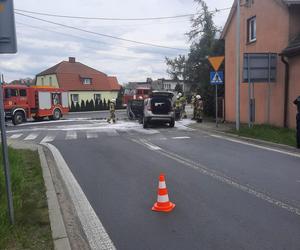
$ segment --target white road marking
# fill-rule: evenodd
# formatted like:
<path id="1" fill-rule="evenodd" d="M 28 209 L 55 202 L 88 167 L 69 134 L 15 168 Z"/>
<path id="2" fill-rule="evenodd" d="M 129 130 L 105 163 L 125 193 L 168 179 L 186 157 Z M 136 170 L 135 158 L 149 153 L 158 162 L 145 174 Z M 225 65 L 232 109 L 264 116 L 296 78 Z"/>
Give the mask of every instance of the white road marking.
<path id="1" fill-rule="evenodd" d="M 133 130 L 131 131 L 137 132 L 142 134 L 146 134 L 151 135 L 161 133 L 157 130 L 151 129 L 135 128 L 130 130 Z"/>
<path id="2" fill-rule="evenodd" d="M 117 129 L 109 129 L 105 131 L 108 136 L 119 136 L 119 133 L 115 130 Z"/>
<path id="3" fill-rule="evenodd" d="M 162 149 L 160 147 L 153 144 L 143 139 L 139 140 L 143 143 L 143 145 L 147 147 L 151 150 L 157 151 Z"/>
<path id="4" fill-rule="evenodd" d="M 187 136 L 184 136 L 180 137 L 172 137 L 172 139 L 189 139 L 191 138 Z"/>
<path id="5" fill-rule="evenodd" d="M 283 154 L 291 156 L 300 158 L 300 154 L 290 152 L 273 148 L 268 147 L 254 144 L 253 143 L 245 142 L 243 141 L 230 138 L 221 136 L 219 135 L 210 134 L 211 137 L 213 137 L 225 140 L 232 142 L 238 143 L 241 144 L 258 148 L 266 150 Z"/>
<path id="6" fill-rule="evenodd" d="M 92 131 L 88 131 L 86 134 L 87 139 L 96 138 L 98 138 L 98 134 L 97 133 Z"/>
<path id="7" fill-rule="evenodd" d="M 178 155 L 160 148 L 157 152 L 162 155 L 163 155 L 180 163 L 198 171 L 202 174 L 210 177 L 218 181 L 226 184 L 241 191 L 245 192 L 257 198 L 265 201 L 275 206 L 279 207 L 288 211 L 296 215 L 300 216 L 300 209 L 298 208 L 276 199 L 268 195 L 261 192 L 257 191 L 252 187 L 246 186 L 239 183 L 233 180 L 229 177 L 218 172 L 210 168 L 199 163 L 194 162 L 191 160 Z M 132 139 L 132 141 L 144 146 L 148 147 L 148 142 L 145 140 L 138 140 Z M 156 146 L 153 143 L 152 146 Z"/>
<path id="8" fill-rule="evenodd" d="M 77 135 L 76 131 L 70 130 L 68 131 L 67 131 L 65 139 L 68 140 L 77 139 Z"/>
<path id="9" fill-rule="evenodd" d="M 14 134 L 9 137 L 9 138 L 14 139 L 16 139 L 22 136 L 24 134 L 20 133 L 18 134 Z"/>
<path id="10" fill-rule="evenodd" d="M 33 140 L 37 138 L 38 136 L 38 134 L 36 133 L 31 133 L 25 138 L 23 139 L 26 140 Z"/>
<path id="11" fill-rule="evenodd" d="M 44 143 L 53 141 L 55 139 L 56 135 L 47 135 L 47 137 L 46 135 L 40 143 Z"/>
<path id="12" fill-rule="evenodd" d="M 51 151 L 57 164 L 60 173 L 63 178 L 72 200 L 76 210 L 78 216 L 90 246 L 92 250 L 107 249 L 116 249 L 114 245 L 102 224 L 89 202 L 77 181 L 73 175 L 63 157 L 55 146 L 45 143 L 44 145 L 48 147 Z"/>

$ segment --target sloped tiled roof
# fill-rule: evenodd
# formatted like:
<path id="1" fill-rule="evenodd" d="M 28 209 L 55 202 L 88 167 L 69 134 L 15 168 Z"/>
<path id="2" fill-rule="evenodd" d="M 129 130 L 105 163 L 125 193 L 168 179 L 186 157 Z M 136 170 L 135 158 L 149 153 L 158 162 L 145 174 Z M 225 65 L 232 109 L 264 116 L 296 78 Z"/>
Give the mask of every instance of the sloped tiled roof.
<path id="1" fill-rule="evenodd" d="M 117 78 L 113 76 L 108 76 L 108 80 L 110 85 L 110 89 L 113 90 L 120 90 L 121 87 L 119 83 L 118 82 Z"/>
<path id="2" fill-rule="evenodd" d="M 62 61 L 54 66 L 36 75 L 39 76 L 43 76 L 51 74 L 56 74 L 58 82 L 60 88 L 71 91 L 71 90 L 76 91 L 116 91 L 120 89 L 120 86 L 116 77 L 109 77 L 104 73 L 94 69 L 88 66 L 78 62 Z M 92 79 L 91 84 L 83 84 L 82 81 L 83 78 L 88 78 Z"/>

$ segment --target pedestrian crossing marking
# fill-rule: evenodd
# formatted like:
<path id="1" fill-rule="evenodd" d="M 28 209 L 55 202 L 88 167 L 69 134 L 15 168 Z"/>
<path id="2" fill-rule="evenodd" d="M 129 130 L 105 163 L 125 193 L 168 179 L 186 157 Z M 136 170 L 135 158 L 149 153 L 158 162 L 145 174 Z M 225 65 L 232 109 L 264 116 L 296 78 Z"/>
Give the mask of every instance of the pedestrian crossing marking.
<path id="1" fill-rule="evenodd" d="M 96 138 L 98 138 L 98 136 L 97 132 L 92 132 L 90 131 L 86 133 L 86 135 L 87 139 Z"/>
<path id="2" fill-rule="evenodd" d="M 77 139 L 77 133 L 74 131 L 67 131 L 67 133 L 65 139 L 68 140 Z"/>
<path id="3" fill-rule="evenodd" d="M 31 133 L 25 138 L 23 139 L 26 140 L 33 140 L 37 138 L 38 136 L 38 134 L 36 133 Z"/>
<path id="4" fill-rule="evenodd" d="M 41 143 L 50 142 L 54 140 L 56 136 L 57 135 L 49 135 L 45 136 L 41 142 Z"/>
<path id="5" fill-rule="evenodd" d="M 119 136 L 119 133 L 114 129 L 110 129 L 106 131 L 105 131 L 108 136 Z"/>
<path id="6" fill-rule="evenodd" d="M 24 134 L 20 133 L 18 134 L 14 134 L 9 137 L 9 138 L 14 139 L 16 139 L 22 136 Z"/>

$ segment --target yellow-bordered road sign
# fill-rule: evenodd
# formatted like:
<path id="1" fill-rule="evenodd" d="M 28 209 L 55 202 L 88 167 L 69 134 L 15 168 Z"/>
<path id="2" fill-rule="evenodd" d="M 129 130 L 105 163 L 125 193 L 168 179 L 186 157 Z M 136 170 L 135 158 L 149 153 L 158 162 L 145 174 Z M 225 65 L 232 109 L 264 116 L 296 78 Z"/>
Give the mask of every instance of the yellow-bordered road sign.
<path id="1" fill-rule="evenodd" d="M 220 67 L 223 62 L 225 57 L 223 56 L 217 56 L 215 57 L 208 57 L 208 59 L 210 63 L 216 72 L 217 71 L 218 71 Z"/>

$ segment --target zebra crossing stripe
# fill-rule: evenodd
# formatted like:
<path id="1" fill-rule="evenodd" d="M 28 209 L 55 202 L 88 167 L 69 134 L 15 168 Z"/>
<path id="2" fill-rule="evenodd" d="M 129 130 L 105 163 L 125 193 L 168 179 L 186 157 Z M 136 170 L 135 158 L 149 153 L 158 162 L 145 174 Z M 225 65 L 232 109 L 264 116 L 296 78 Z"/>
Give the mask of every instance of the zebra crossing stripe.
<path id="1" fill-rule="evenodd" d="M 76 131 L 67 131 L 67 133 L 65 139 L 68 140 L 77 139 L 77 135 Z"/>
<path id="2" fill-rule="evenodd" d="M 14 134 L 9 137 L 9 138 L 14 139 L 20 138 L 23 134 L 21 133 L 17 134 Z"/>
<path id="3" fill-rule="evenodd" d="M 36 133 L 31 133 L 25 138 L 23 139 L 26 140 L 33 140 L 37 138 L 38 134 Z"/>
<path id="4" fill-rule="evenodd" d="M 45 136 L 41 142 L 42 143 L 50 142 L 54 140 L 56 136 L 57 135 L 47 135 L 46 138 Z"/>
<path id="5" fill-rule="evenodd" d="M 86 135 L 87 139 L 96 138 L 98 138 L 98 134 L 95 132 L 87 132 Z"/>
<path id="6" fill-rule="evenodd" d="M 119 133 L 114 129 L 110 129 L 106 131 L 104 132 L 106 132 L 108 136 L 119 136 Z"/>

